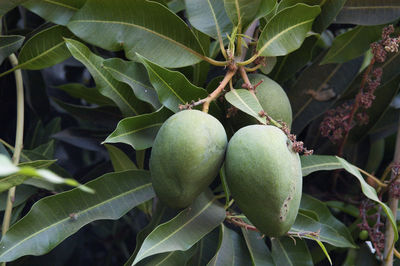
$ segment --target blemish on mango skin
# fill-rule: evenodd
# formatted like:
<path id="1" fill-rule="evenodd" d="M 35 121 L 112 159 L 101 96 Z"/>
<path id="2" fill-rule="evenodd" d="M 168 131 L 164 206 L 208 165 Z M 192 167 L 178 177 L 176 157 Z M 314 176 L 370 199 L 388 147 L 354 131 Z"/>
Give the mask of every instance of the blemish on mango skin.
<path id="1" fill-rule="evenodd" d="M 281 222 L 284 222 L 289 211 L 289 204 L 292 199 L 293 199 L 293 195 L 295 194 L 296 190 L 296 186 L 295 182 L 292 181 L 291 185 L 290 186 L 290 190 L 288 195 L 284 201 L 280 210 L 280 214 L 279 218 Z"/>

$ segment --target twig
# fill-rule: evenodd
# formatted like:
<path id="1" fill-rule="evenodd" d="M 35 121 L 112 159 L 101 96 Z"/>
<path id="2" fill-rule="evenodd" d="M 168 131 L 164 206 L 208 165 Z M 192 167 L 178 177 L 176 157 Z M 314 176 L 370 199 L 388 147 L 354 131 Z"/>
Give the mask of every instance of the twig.
<path id="1" fill-rule="evenodd" d="M 388 185 L 384 183 L 383 183 L 377 178 L 366 171 L 360 168 L 356 167 L 359 171 L 372 179 L 373 179 L 376 184 L 381 187 L 387 187 Z"/>
<path id="2" fill-rule="evenodd" d="M 248 224 L 241 219 L 234 216 L 229 212 L 228 211 L 225 219 L 228 220 L 226 221 L 240 227 L 245 228 L 246 230 L 257 231 L 255 232 L 260 232 L 255 226 Z"/>
<path id="3" fill-rule="evenodd" d="M 386 266 L 393 265 L 393 259 L 394 237 L 394 231 L 390 222 L 390 219 L 387 219 L 386 223 L 385 240 L 384 259 L 382 265 Z M 395 197 L 389 192 L 389 195 L 388 204 L 393 214 L 393 218 L 397 216 L 397 211 L 399 198 Z M 400 162 L 400 123 L 399 123 L 397 131 L 396 145 L 395 147 L 394 162 L 396 163 Z M 396 173 L 392 172 L 392 179 L 398 179 L 395 181 L 399 181 L 399 177 L 394 174 Z"/>
<path id="4" fill-rule="evenodd" d="M 21 70 L 14 71 L 16 83 L 17 105 L 17 122 L 15 143 L 15 147 L 12 159 L 14 165 L 18 165 L 23 145 L 24 118 L 24 95 L 22 74 Z M 4 235 L 7 231 L 9 229 L 13 204 L 15 197 L 15 192 L 16 188 L 13 187 L 9 189 L 3 221 L 2 228 L 2 235 Z M 9 57 L 10 62 L 14 67 L 18 65 L 18 61 L 16 55 L 12 53 Z"/>

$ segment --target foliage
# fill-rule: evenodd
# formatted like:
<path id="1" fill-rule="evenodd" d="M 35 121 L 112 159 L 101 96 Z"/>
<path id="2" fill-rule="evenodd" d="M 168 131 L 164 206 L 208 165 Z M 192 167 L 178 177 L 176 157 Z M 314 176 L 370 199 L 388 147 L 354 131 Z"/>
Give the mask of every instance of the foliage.
<path id="1" fill-rule="evenodd" d="M 399 36 L 400 2 L 387 0 L 153 0 L 127 0 L 109 1 L 87 0 L 0 0 L 0 124 L 0 211 L 4 219 L 0 247 L 0 261 L 15 265 L 324 265 L 391 265 L 391 243 L 395 242 L 393 254 L 398 255 L 398 199 L 400 195 L 400 141 L 398 136 L 400 67 Z M 294 152 L 300 153 L 303 187 L 299 212 L 288 233 L 280 237 L 263 236 L 240 209 L 231 195 L 223 163 L 215 180 L 185 209 L 172 209 L 159 200 L 153 188 L 149 162 L 154 141 L 165 120 L 185 109 L 199 109 L 217 118 L 224 127 L 229 140 L 239 128 L 234 120 L 246 115 L 255 123 L 278 127 Z M 293 113 L 291 126 L 268 115 L 257 97 L 257 88 L 264 80 L 252 85 L 248 73 L 262 74 L 287 94 Z M 253 205 L 268 212 L 269 202 L 258 202 Z M 179 133 L 194 131 L 194 126 Z M 272 169 L 281 165 L 266 165 Z M 288 171 L 281 167 L 282 176 Z"/>

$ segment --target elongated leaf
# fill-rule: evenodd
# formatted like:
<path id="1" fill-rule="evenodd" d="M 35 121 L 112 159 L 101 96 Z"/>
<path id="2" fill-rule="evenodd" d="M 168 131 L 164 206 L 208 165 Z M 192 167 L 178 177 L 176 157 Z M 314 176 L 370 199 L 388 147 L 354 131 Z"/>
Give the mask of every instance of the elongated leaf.
<path id="1" fill-rule="evenodd" d="M 313 262 L 310 253 L 304 240 L 297 239 L 295 243 L 294 240 L 287 237 L 282 237 L 280 238 L 274 238 L 271 240 L 272 248 L 271 250 L 273 259 L 276 265 L 286 265 L 307 266 L 312 266 Z"/>
<path id="2" fill-rule="evenodd" d="M 0 175 L 5 177 L 0 178 L 0 192 L 6 191 L 12 187 L 17 186 L 21 184 L 26 180 L 32 178 L 32 175 L 23 174 L 19 172 L 19 168 L 14 166 L 9 160 L 8 162 L 12 164 L 8 164 L 5 160 L 3 162 L 3 155 L 0 155 L 1 161 L 0 171 Z M 24 163 L 20 163 L 18 167 L 33 167 L 39 169 L 48 167 L 53 164 L 56 160 L 37 160 L 30 162 Z"/>
<path id="3" fill-rule="evenodd" d="M 119 82 L 112 78 L 112 76 L 102 67 L 104 59 L 91 52 L 86 46 L 79 42 L 71 39 L 66 39 L 66 44 L 72 55 L 86 66 L 92 75 L 101 94 L 113 100 L 117 105 L 125 116 L 130 116 L 139 114 L 144 112 L 147 108 L 144 103 L 138 100 L 135 96 L 131 88 L 127 85 Z"/>
<path id="4" fill-rule="evenodd" d="M 113 58 L 104 61 L 104 68 L 117 80 L 125 83 L 129 85 L 133 90 L 137 98 L 141 100 L 149 103 L 156 109 L 161 107 L 157 94 L 155 90 L 151 85 L 146 70 L 142 65 L 135 62 L 129 61 L 124 61 L 118 58 Z"/>
<path id="5" fill-rule="evenodd" d="M 119 122 L 115 131 L 110 134 L 104 142 L 105 143 L 116 143 L 121 142 L 130 145 L 137 150 L 142 150 L 151 147 L 159 129 L 166 119 L 173 114 L 173 113 L 164 107 L 156 112 L 123 119 Z"/>
<path id="6" fill-rule="evenodd" d="M 252 231 L 249 231 L 243 228 L 241 228 L 243 236 L 246 242 L 250 255 L 252 263 L 252 265 L 264 265 L 266 266 L 271 265 L 271 266 L 275 265 L 274 261 L 273 260 L 269 249 L 266 244 L 265 245 L 264 239 L 260 233 Z"/>
<path id="7" fill-rule="evenodd" d="M 216 198 L 212 195 L 211 191 L 207 190 L 198 197 L 191 206 L 184 210 L 174 218 L 168 222 L 156 227 L 153 232 L 150 233 L 142 245 L 132 265 L 149 256 L 165 252 L 179 250 L 186 251 L 204 236 L 220 224 L 225 219 L 225 209 L 217 202 Z"/>
<path id="8" fill-rule="evenodd" d="M 225 94 L 225 99 L 231 104 L 240 110 L 254 117 L 263 124 L 266 124 L 266 118 L 259 115 L 259 112 L 263 110 L 263 109 L 260 104 L 256 97 L 252 93 L 247 90 L 243 89 L 234 89 Z"/>
<path id="9" fill-rule="evenodd" d="M 332 227 L 335 230 L 342 236 L 346 239 L 355 247 L 355 244 L 351 235 L 349 231 L 345 225 L 333 216 L 326 205 L 322 202 L 317 199 L 310 196 L 304 193 L 302 196 L 300 207 L 302 209 L 313 211 L 318 214 L 318 221 L 322 224 Z"/>
<path id="10" fill-rule="evenodd" d="M 76 232 L 85 225 L 93 221 L 101 219 L 118 219 L 132 208 L 141 203 L 154 197 L 154 192 L 150 183 L 149 172 L 136 170 L 107 174 L 92 181 L 86 184 L 90 188 L 96 191 L 96 194 L 88 194 L 76 189 L 45 198 L 35 203 L 30 212 L 13 226 L 9 230 L 0 243 L 0 261 L 11 261 L 25 255 L 40 255 L 46 253 L 57 245 L 66 238 Z"/>
<path id="11" fill-rule="evenodd" d="M 304 177 L 316 171 L 327 170 L 332 170 L 339 169 L 343 168 L 343 167 L 337 159 L 336 157 L 327 155 L 312 155 L 308 156 L 301 156 L 300 159 L 301 159 L 302 171 L 303 177 Z"/>
<path id="12" fill-rule="evenodd" d="M 233 265 L 234 259 L 233 240 L 231 234 L 232 231 L 230 230 L 222 224 L 220 226 L 219 238 L 219 242 L 217 252 L 207 265 L 210 266 L 214 266 Z"/>
<path id="13" fill-rule="evenodd" d="M 338 14 L 347 0 L 326 0 L 322 6 L 320 15 L 317 17 L 313 25 L 313 30 L 318 33 L 322 33 L 335 19 Z"/>
<path id="14" fill-rule="evenodd" d="M 68 26 L 73 33 L 82 39 L 90 43 L 112 51 L 124 50 L 127 58 L 135 60 L 137 52 L 152 61 L 166 67 L 181 67 L 194 64 L 200 61 L 203 54 L 200 44 L 194 35 L 184 22 L 172 12 L 162 5 L 151 1 L 139 0 L 120 0 L 116 2 L 110 1 L 106 1 L 88 0 L 82 9 L 79 10 L 71 19 Z"/>
<path id="15" fill-rule="evenodd" d="M 361 185 L 361 187 L 362 191 L 365 196 L 381 205 L 383 209 L 390 221 L 394 231 L 394 240 L 397 241 L 398 239 L 398 232 L 395 219 L 393 216 L 393 214 L 390 209 L 387 205 L 380 201 L 374 188 L 369 185 L 364 179 L 361 174 L 356 167 L 352 165 L 345 160 L 339 157 L 337 157 L 338 160 L 342 165 L 345 170 L 357 178 Z"/>
<path id="16" fill-rule="evenodd" d="M 303 3 L 310 6 L 317 5 L 323 6 L 321 5 L 325 4 L 325 2 L 324 0 L 288 0 L 284 0 L 280 1 L 275 11 L 276 14 L 285 8 L 293 6 L 299 3 Z"/>
<path id="17" fill-rule="evenodd" d="M 156 90 L 160 101 L 163 105 L 174 112 L 179 112 L 179 105 L 189 103 L 193 100 L 196 101 L 202 98 L 206 98 L 208 94 L 205 90 L 190 83 L 187 79 L 182 73 L 175 71 L 171 71 L 147 60 L 146 58 L 139 56 L 140 59 L 146 68 L 149 75 L 150 80 L 153 86 Z"/>
<path id="18" fill-rule="evenodd" d="M 61 62 L 70 57 L 71 55 L 65 45 L 63 38 L 69 38 L 73 36 L 71 32 L 66 28 L 62 26 L 52 26 L 36 34 L 25 43 L 20 52 L 18 57 L 19 63 L 18 68 L 29 69 L 33 70 L 46 68 Z"/>
<path id="19" fill-rule="evenodd" d="M 382 26 L 357 26 L 355 28 L 340 35 L 335 38 L 330 49 L 320 64 L 333 63 L 342 63 L 350 60 L 362 55 L 364 53 L 370 48 L 370 44 L 380 39 L 381 37 Z"/>
<path id="20" fill-rule="evenodd" d="M 226 13 L 223 0 L 185 0 L 186 9 L 187 15 L 191 25 L 200 31 L 218 40 L 219 37 L 224 38 L 231 33 L 232 28 L 232 24 L 229 18 Z"/>
<path id="21" fill-rule="evenodd" d="M 165 253 L 157 254 L 153 256 L 147 258 L 143 260 L 136 265 L 140 266 L 151 266 L 155 265 L 160 266 L 169 266 L 186 265 L 187 261 L 191 258 L 196 251 L 197 248 L 195 244 L 189 250 L 185 251 L 178 251 L 180 250 Z"/>
<path id="22" fill-rule="evenodd" d="M 15 207 L 19 206 L 24 203 L 33 195 L 38 192 L 38 189 L 31 186 L 24 185 L 20 185 L 16 190 L 16 194 L 14 198 L 13 207 Z M 8 191 L 3 191 L 5 192 L 0 193 L 0 211 L 4 211 L 6 208 L 6 204 L 8 196 Z"/>
<path id="23" fill-rule="evenodd" d="M 357 75 L 359 69 L 362 63 L 362 59 L 360 58 L 341 64 L 320 65 L 320 60 L 317 61 L 303 72 L 301 76 L 291 90 L 288 95 L 293 111 L 293 121 L 292 130 L 297 133 L 300 133 L 308 123 L 329 109 L 337 100 L 339 95 L 348 88 Z"/>
<path id="24" fill-rule="evenodd" d="M 311 7 L 304 4 L 298 4 L 296 5 L 285 9 L 280 12 L 270 20 L 261 33 L 257 46 L 258 53 L 262 56 L 278 56 L 285 55 L 299 48 L 303 42 L 311 28 L 313 21 L 320 12 L 320 6 L 314 6 Z"/>
<path id="25" fill-rule="evenodd" d="M 129 170 L 133 170 L 138 169 L 137 167 L 123 151 L 111 145 L 104 144 L 107 149 L 115 172 Z"/>
<path id="26" fill-rule="evenodd" d="M 244 30 L 255 18 L 260 13 L 265 15 L 272 11 L 275 6 L 276 2 L 275 0 L 251 0 L 253 1 L 245 0 L 224 0 L 224 5 L 228 15 L 230 19 L 235 26 L 239 25 L 239 20 L 240 18 L 240 23 Z"/>
<path id="27" fill-rule="evenodd" d="M 234 253 L 234 262 L 232 265 L 236 266 L 247 265 L 250 260 L 251 262 L 251 258 L 248 250 L 246 246 L 246 243 L 242 235 L 233 230 L 227 228 L 227 230 L 230 230 L 230 233 L 232 240 L 234 248 L 233 247 Z"/>
<path id="28" fill-rule="evenodd" d="M 62 25 L 66 25 L 74 13 L 80 9 L 84 4 L 87 0 L 31 0 L 26 2 L 25 2 L 23 6 L 40 16 L 46 20 Z"/>
<path id="29" fill-rule="evenodd" d="M 9 11 L 21 4 L 27 1 L 28 0 L 2 0 L 0 3 L 0 17 L 1 17 L 7 13 Z"/>
<path id="30" fill-rule="evenodd" d="M 18 49 L 22 44 L 24 40 L 25 36 L 13 35 L 2 35 L 4 36 L 0 36 L 0 64 L 11 54 L 18 50 Z"/>
<path id="31" fill-rule="evenodd" d="M 102 95 L 97 88 L 88 88 L 81 84 L 77 83 L 69 83 L 71 84 L 66 84 L 58 86 L 57 88 L 62 90 L 69 94 L 72 97 L 85 100 L 89 103 L 93 103 L 101 106 L 104 105 L 115 105 L 113 101 L 110 99 Z"/>
<path id="32" fill-rule="evenodd" d="M 400 17 L 400 2 L 397 0 L 347 0 L 341 11 L 336 18 L 335 23 L 351 24 L 364 25 L 378 25 L 388 23 L 393 21 Z"/>

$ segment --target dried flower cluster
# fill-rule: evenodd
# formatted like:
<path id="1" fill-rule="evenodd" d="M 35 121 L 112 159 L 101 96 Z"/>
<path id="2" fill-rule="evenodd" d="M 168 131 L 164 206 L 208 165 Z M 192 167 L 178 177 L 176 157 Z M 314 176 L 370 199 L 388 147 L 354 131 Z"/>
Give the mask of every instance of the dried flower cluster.
<path id="1" fill-rule="evenodd" d="M 382 253 L 384 249 L 385 243 L 384 234 L 380 229 L 385 225 L 381 220 L 381 206 L 378 207 L 377 211 L 373 214 L 368 214 L 368 212 L 376 207 L 376 204 L 367 199 L 360 204 L 359 210 L 362 221 L 358 226 L 361 230 L 366 230 L 379 258 L 382 257 Z M 371 228 L 370 223 L 374 225 Z"/>
<path id="2" fill-rule="evenodd" d="M 376 90 L 380 85 L 383 71 L 380 67 L 373 69 L 373 66 L 375 62 L 381 63 L 385 61 L 388 53 L 391 52 L 398 52 L 398 48 L 400 41 L 400 37 L 395 38 L 389 37 L 394 31 L 394 27 L 391 25 L 384 28 L 382 32 L 382 40 L 371 44 L 371 48 L 373 55 L 370 65 L 366 71 L 363 81 L 361 83 L 359 92 L 353 101 L 346 102 L 334 109 L 329 110 L 321 123 L 320 128 L 321 135 L 330 139 L 333 143 L 337 143 L 345 138 L 349 131 L 355 126 L 368 124 L 369 120 L 366 110 L 370 108 L 376 96 L 374 94 Z"/>
<path id="3" fill-rule="evenodd" d="M 398 177 L 399 177 L 400 173 L 400 163 L 394 163 L 392 167 L 392 177 L 390 181 L 389 190 L 390 195 L 394 198 L 400 198 L 400 181 Z"/>

